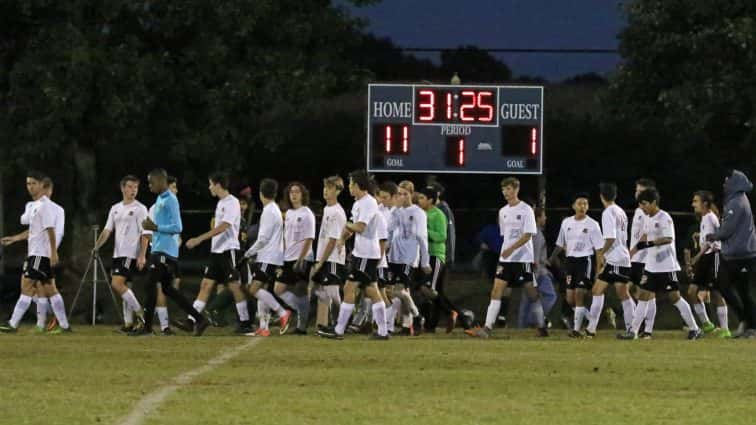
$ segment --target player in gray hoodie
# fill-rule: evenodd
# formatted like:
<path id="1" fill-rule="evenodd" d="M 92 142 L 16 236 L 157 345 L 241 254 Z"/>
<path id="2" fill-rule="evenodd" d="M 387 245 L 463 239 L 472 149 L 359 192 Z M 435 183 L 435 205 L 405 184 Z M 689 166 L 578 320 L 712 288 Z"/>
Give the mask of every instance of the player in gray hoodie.
<path id="1" fill-rule="evenodd" d="M 750 203 L 746 194 L 752 191 L 753 185 L 744 173 L 734 169 L 725 179 L 724 186 L 724 204 L 721 227 L 715 233 L 707 236 L 707 240 L 712 241 L 718 240 L 722 242 L 722 255 L 725 260 L 724 270 L 727 281 L 723 282 L 736 290 L 743 304 L 743 319 L 746 330 L 744 337 L 756 337 L 756 306 L 751 295 L 751 286 L 756 283 L 756 232 Z"/>

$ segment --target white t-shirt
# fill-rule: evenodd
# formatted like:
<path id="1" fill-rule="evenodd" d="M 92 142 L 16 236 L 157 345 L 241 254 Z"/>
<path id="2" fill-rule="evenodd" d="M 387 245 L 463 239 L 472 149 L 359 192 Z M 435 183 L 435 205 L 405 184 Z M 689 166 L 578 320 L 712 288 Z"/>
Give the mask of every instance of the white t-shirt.
<path id="1" fill-rule="evenodd" d="M 380 242 L 385 240 L 386 247 L 388 250 L 388 240 L 389 236 L 388 227 L 388 221 L 385 214 L 380 211 L 376 216 L 376 235 L 378 239 L 380 249 Z M 387 252 L 384 252 L 384 255 L 381 256 L 378 267 L 384 268 L 388 267 L 387 256 Z"/>
<path id="2" fill-rule="evenodd" d="M 673 241 L 669 244 L 647 248 L 643 250 L 648 252 L 646 259 L 645 268 L 646 271 L 657 273 L 666 272 L 672 272 L 681 270 L 677 259 L 675 243 L 675 232 L 673 220 L 669 214 L 660 209 L 653 217 L 648 217 L 646 220 L 645 234 L 647 234 L 648 241 L 654 241 L 663 237 L 671 237 Z"/>
<path id="3" fill-rule="evenodd" d="M 60 247 L 62 240 L 64 236 L 65 220 L 65 211 L 63 207 L 51 200 L 50 201 L 51 205 L 53 209 L 55 217 L 55 228 L 56 244 L 56 248 Z"/>
<path id="4" fill-rule="evenodd" d="M 718 230 L 720 224 L 717 216 L 713 212 L 709 212 L 701 218 L 699 236 L 699 246 L 703 246 L 708 243 L 709 247 L 705 253 L 705 254 L 709 254 L 715 251 L 719 251 L 721 248 L 721 241 L 709 242 L 706 241 L 706 235 L 714 233 Z"/>
<path id="5" fill-rule="evenodd" d="M 536 222 L 533 210 L 526 202 L 521 201 L 514 206 L 506 205 L 499 210 L 499 215 L 498 219 L 499 223 L 500 234 L 503 238 L 502 251 L 511 246 L 525 234 L 535 235 L 537 232 Z M 500 256 L 499 262 L 516 263 L 534 263 L 534 253 L 532 237 L 529 241 L 517 249 L 507 258 Z"/>
<path id="6" fill-rule="evenodd" d="M 113 205 L 109 211 L 107 220 L 105 225 L 105 229 L 114 233 L 114 245 L 113 258 L 119 258 L 123 257 L 127 258 L 136 259 L 139 253 L 141 237 L 145 232 L 142 226 L 142 222 L 148 217 L 148 211 L 146 207 L 138 201 L 135 200 L 127 205 L 122 202 Z"/>
<path id="7" fill-rule="evenodd" d="M 630 236 L 630 248 L 633 248 L 640 240 L 644 234 L 645 224 L 648 217 L 642 210 L 641 208 L 636 208 L 633 218 L 632 228 L 632 232 Z M 631 262 L 638 263 L 645 263 L 645 261 L 647 254 L 646 250 L 640 250 L 631 258 Z"/>
<path id="8" fill-rule="evenodd" d="M 339 240 L 342 234 L 346 221 L 346 215 L 344 209 L 340 204 L 336 203 L 335 205 L 324 207 L 323 216 L 320 229 L 317 248 L 317 260 L 322 262 L 327 261 L 339 264 L 345 264 L 345 252 L 335 247 L 327 260 L 322 258 L 327 244 L 330 239 Z"/>
<path id="9" fill-rule="evenodd" d="M 561 225 L 560 231 L 555 245 L 565 250 L 567 257 L 573 257 L 577 258 L 584 257 L 589 257 L 593 255 L 595 250 L 600 250 L 603 246 L 603 239 L 599 225 L 595 220 L 587 216 L 581 220 L 577 220 L 572 216 L 564 219 Z"/>
<path id="10" fill-rule="evenodd" d="M 622 267 L 631 267 L 629 251 L 627 246 L 628 236 L 628 221 L 627 216 L 623 209 L 615 204 L 613 204 L 603 210 L 602 217 L 602 230 L 604 239 L 615 239 L 613 244 L 605 254 L 604 254 L 607 264 Z"/>
<path id="11" fill-rule="evenodd" d="M 241 218 L 240 204 L 237 198 L 229 194 L 217 202 L 215 213 L 214 225 L 217 227 L 224 222 L 230 225 L 225 231 L 213 237 L 211 241 L 211 253 L 222 253 L 227 251 L 241 249 L 238 238 Z"/>
<path id="12" fill-rule="evenodd" d="M 56 214 L 51 202 L 47 196 L 44 196 L 37 201 L 33 203 L 29 215 L 28 256 L 38 256 L 50 258 L 51 254 L 50 241 L 47 229 L 51 228 L 55 229 L 56 219 Z"/>
<path id="13" fill-rule="evenodd" d="M 284 255 L 283 228 L 283 220 L 281 212 L 278 206 L 275 202 L 271 202 L 263 208 L 259 224 L 259 231 L 257 240 L 248 251 L 249 255 L 257 254 L 256 262 L 280 266 L 283 265 Z"/>
<path id="14" fill-rule="evenodd" d="M 285 247 L 285 261 L 294 261 L 298 260 L 303 246 L 306 240 L 315 238 L 315 217 L 311 210 L 307 207 L 301 207 L 297 209 L 289 209 L 285 215 L 284 235 Z M 313 251 L 311 246 L 304 258 L 309 261 L 313 261 Z"/>
<path id="15" fill-rule="evenodd" d="M 354 203 L 351 211 L 352 223 L 363 223 L 366 225 L 365 230 L 361 233 L 356 233 L 355 238 L 354 247 L 352 253 L 354 257 L 365 259 L 381 259 L 380 245 L 377 233 L 378 223 L 376 217 L 379 213 L 378 204 L 373 196 L 366 194 Z"/>
<path id="16" fill-rule="evenodd" d="M 20 224 L 27 226 L 28 226 L 30 222 L 31 212 L 35 205 L 35 204 L 40 201 L 30 201 L 26 203 L 24 213 L 21 215 L 20 220 Z"/>

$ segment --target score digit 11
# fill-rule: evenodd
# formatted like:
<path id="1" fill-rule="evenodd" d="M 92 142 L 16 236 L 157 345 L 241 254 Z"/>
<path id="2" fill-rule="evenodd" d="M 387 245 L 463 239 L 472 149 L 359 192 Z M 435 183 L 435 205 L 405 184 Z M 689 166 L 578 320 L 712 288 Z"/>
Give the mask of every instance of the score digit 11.
<path id="1" fill-rule="evenodd" d="M 382 145 L 382 152 L 386 155 L 408 155 L 410 150 L 410 142 L 409 125 L 402 125 L 382 124 L 377 126 L 377 131 L 374 131 L 374 135 L 380 136 L 373 138 L 380 140 Z"/>

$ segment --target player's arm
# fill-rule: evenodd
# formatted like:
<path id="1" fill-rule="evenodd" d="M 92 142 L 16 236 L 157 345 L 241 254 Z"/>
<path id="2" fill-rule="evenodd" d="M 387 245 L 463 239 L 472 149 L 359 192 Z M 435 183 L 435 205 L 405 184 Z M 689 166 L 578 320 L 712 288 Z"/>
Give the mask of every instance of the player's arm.
<path id="1" fill-rule="evenodd" d="M 26 230 L 22 232 L 15 235 L 4 237 L 0 239 L 0 243 L 4 246 L 8 246 L 13 244 L 14 243 L 24 240 L 28 238 L 28 230 Z"/>
<path id="2" fill-rule="evenodd" d="M 94 246 L 93 251 L 98 251 L 108 240 L 112 232 L 106 226 L 101 232 Z"/>
<path id="3" fill-rule="evenodd" d="M 248 258 L 254 256 L 268 244 L 272 238 L 274 230 L 274 226 L 270 224 L 274 221 L 269 217 L 265 217 L 265 210 L 261 217 L 260 222 L 258 236 L 255 242 L 247 251 L 244 256 Z"/>
<path id="4" fill-rule="evenodd" d="M 559 264 L 559 256 L 565 252 L 566 238 L 565 233 L 564 222 L 563 222 L 556 242 L 555 247 L 548 261 L 551 265 Z"/>
<path id="5" fill-rule="evenodd" d="M 185 244 L 186 248 L 192 249 L 199 245 L 205 241 L 211 239 L 216 236 L 224 232 L 231 227 L 230 223 L 223 221 L 216 227 L 215 227 L 209 231 L 202 234 L 194 238 L 189 239 Z"/>
<path id="6" fill-rule="evenodd" d="M 502 257 L 505 258 L 509 257 L 513 252 L 524 245 L 533 238 L 533 234 L 529 233 L 524 233 L 520 238 L 511 245 L 503 250 L 501 254 Z"/>
<path id="7" fill-rule="evenodd" d="M 46 230 L 49 239 L 51 256 L 50 257 L 50 266 L 57 266 L 59 258 L 58 257 L 56 240 L 55 229 L 54 227 L 48 227 Z"/>

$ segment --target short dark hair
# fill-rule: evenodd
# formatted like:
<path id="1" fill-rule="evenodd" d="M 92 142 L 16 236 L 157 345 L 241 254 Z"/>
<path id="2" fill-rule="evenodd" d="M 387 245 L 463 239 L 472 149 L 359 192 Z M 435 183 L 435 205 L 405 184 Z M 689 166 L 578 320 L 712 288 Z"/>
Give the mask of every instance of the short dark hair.
<path id="1" fill-rule="evenodd" d="M 357 185 L 359 189 L 365 191 L 369 191 L 370 187 L 370 181 L 371 181 L 370 177 L 366 171 L 359 169 L 361 170 L 356 170 L 349 173 L 349 178 Z"/>
<path id="2" fill-rule="evenodd" d="M 166 179 L 168 185 L 175 184 L 177 184 L 177 179 L 175 176 L 169 175 L 168 175 Z"/>
<path id="3" fill-rule="evenodd" d="M 229 184 L 230 179 L 228 173 L 219 171 L 217 171 L 210 174 L 208 178 L 212 183 L 218 184 L 224 189 L 228 190 Z"/>
<path id="4" fill-rule="evenodd" d="M 599 184 L 599 190 L 600 194 L 605 200 L 610 201 L 615 201 L 617 196 L 618 189 L 616 184 L 612 182 L 603 182 Z"/>
<path id="5" fill-rule="evenodd" d="M 648 188 L 656 188 L 656 183 L 653 179 L 647 178 L 638 178 L 640 179 L 636 180 L 635 184 L 638 185 Z"/>
<path id="6" fill-rule="evenodd" d="M 637 199 L 638 203 L 645 202 L 651 203 L 655 202 L 658 204 L 660 200 L 660 196 L 658 191 L 653 186 L 643 191 L 638 195 Z"/>
<path id="7" fill-rule="evenodd" d="M 120 181 L 120 187 L 124 187 L 127 182 L 134 182 L 138 184 L 140 183 L 140 179 L 137 177 L 133 175 L 125 175 Z"/>
<path id="8" fill-rule="evenodd" d="M 583 198 L 587 200 L 590 200 L 590 197 L 588 193 L 584 192 L 578 192 L 574 194 L 572 198 L 572 203 L 574 203 L 579 199 Z"/>
<path id="9" fill-rule="evenodd" d="M 278 182 L 271 178 L 264 178 L 260 183 L 260 193 L 266 198 L 275 200 L 277 194 L 278 188 Z"/>
<path id="10" fill-rule="evenodd" d="M 503 179 L 502 178 L 500 185 L 503 188 L 509 186 L 510 186 L 518 190 L 520 186 L 520 182 L 517 178 L 513 177 L 507 177 Z"/>
<path id="11" fill-rule="evenodd" d="M 394 195 L 398 192 L 398 187 L 396 183 L 392 181 L 384 181 L 379 185 L 379 189 L 377 190 L 381 191 L 386 192 L 393 196 Z"/>
<path id="12" fill-rule="evenodd" d="M 162 177 L 166 179 L 168 178 L 168 174 L 166 170 L 161 168 L 155 168 L 149 172 L 148 177 Z"/>
<path id="13" fill-rule="evenodd" d="M 290 200 L 290 193 L 291 189 L 295 186 L 299 187 L 302 194 L 302 206 L 309 206 L 310 198 L 310 194 L 308 189 L 301 183 L 297 181 L 288 183 L 284 190 L 284 197 L 282 202 L 284 209 L 288 209 L 292 208 Z"/>
<path id="14" fill-rule="evenodd" d="M 428 198 L 434 205 L 438 198 L 438 193 L 437 188 L 433 185 L 428 185 L 422 187 L 418 189 L 418 192 Z"/>
<path id="15" fill-rule="evenodd" d="M 444 186 L 437 180 L 433 181 L 434 182 L 428 185 L 432 187 L 436 190 L 438 199 L 443 199 L 446 190 Z"/>
<path id="16" fill-rule="evenodd" d="M 47 176 L 43 173 L 39 171 L 33 170 L 29 170 L 26 174 L 26 178 L 31 178 L 40 182 L 42 182 Z"/>
<path id="17" fill-rule="evenodd" d="M 43 188 L 53 188 L 54 186 L 53 180 L 48 176 L 44 176 L 42 180 L 42 184 Z"/>

